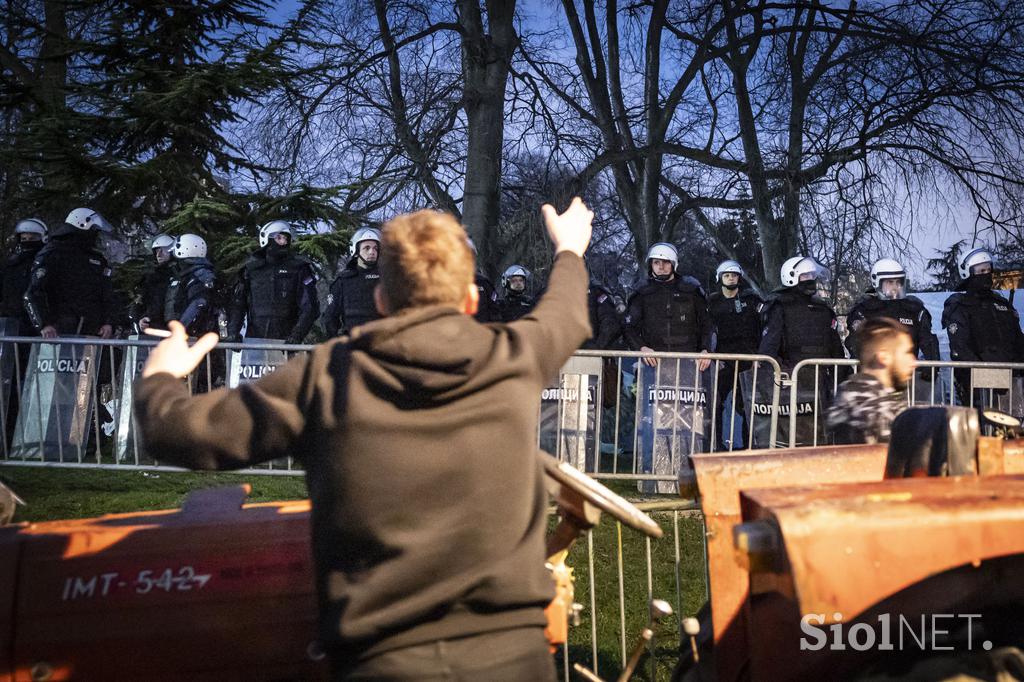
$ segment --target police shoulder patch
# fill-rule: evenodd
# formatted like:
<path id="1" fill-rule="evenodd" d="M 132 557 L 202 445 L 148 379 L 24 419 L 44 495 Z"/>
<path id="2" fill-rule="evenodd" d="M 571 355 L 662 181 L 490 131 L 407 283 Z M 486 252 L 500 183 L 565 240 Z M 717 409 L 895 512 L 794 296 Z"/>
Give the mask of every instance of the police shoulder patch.
<path id="1" fill-rule="evenodd" d="M 327 297 L 327 304 L 329 305 L 333 303 L 334 299 L 333 293 L 329 293 Z"/>
<path id="2" fill-rule="evenodd" d="M 850 323 L 850 329 L 854 331 L 858 330 L 864 323 L 864 319 L 857 319 Z"/>
<path id="3" fill-rule="evenodd" d="M 46 273 L 46 269 L 42 267 L 38 267 L 34 272 L 34 278 L 39 279 L 45 277 Z"/>
<path id="4" fill-rule="evenodd" d="M 958 323 L 953 323 L 948 326 L 948 333 L 952 334 L 956 334 L 959 328 Z"/>

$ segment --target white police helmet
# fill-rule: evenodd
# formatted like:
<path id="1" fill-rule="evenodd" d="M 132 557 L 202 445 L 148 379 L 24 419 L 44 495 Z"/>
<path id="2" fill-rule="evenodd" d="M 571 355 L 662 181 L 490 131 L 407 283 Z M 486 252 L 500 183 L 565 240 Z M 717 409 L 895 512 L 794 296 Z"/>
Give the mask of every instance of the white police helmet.
<path id="1" fill-rule="evenodd" d="M 185 234 L 180 236 L 175 240 L 172 252 L 176 259 L 182 259 L 196 257 L 206 257 L 207 251 L 207 245 L 204 239 L 197 235 L 193 234 Z"/>
<path id="2" fill-rule="evenodd" d="M 802 256 L 795 256 L 786 260 L 783 264 L 780 270 L 780 279 L 783 286 L 788 287 L 796 286 L 800 280 L 800 276 L 804 274 L 811 273 L 814 275 L 814 279 L 820 279 L 825 271 L 813 258 Z"/>
<path id="3" fill-rule="evenodd" d="M 737 274 L 740 278 L 745 277 L 745 273 L 741 265 L 737 262 L 733 260 L 725 260 L 716 268 L 716 280 L 721 281 L 722 275 L 728 273 L 732 273 Z"/>
<path id="4" fill-rule="evenodd" d="M 515 276 L 521 276 L 527 279 L 530 277 L 530 272 L 524 267 L 517 264 L 513 264 L 506 269 L 502 275 L 501 280 L 501 285 L 507 289 L 511 278 Z"/>
<path id="5" fill-rule="evenodd" d="M 15 235 L 28 233 L 40 235 L 41 240 L 45 241 L 47 239 L 48 231 L 47 227 L 42 220 L 35 218 L 28 218 L 22 220 L 17 223 L 14 231 Z"/>
<path id="6" fill-rule="evenodd" d="M 76 208 L 70 212 L 64 222 L 79 230 L 95 230 L 103 232 L 112 232 L 112 227 L 106 219 L 98 213 L 91 209 L 87 208 Z"/>
<path id="7" fill-rule="evenodd" d="M 676 247 L 671 244 L 663 242 L 652 244 L 647 253 L 646 261 L 649 266 L 651 259 L 657 259 L 670 261 L 674 272 L 678 267 L 678 253 Z"/>
<path id="8" fill-rule="evenodd" d="M 904 268 L 898 261 L 888 258 L 884 258 L 875 262 L 870 271 L 870 278 L 872 286 L 878 291 L 880 289 L 881 281 L 887 279 L 906 279 L 906 273 Z"/>
<path id="9" fill-rule="evenodd" d="M 350 241 L 349 254 L 354 255 L 357 253 L 360 243 L 364 241 L 375 241 L 379 244 L 381 240 L 381 233 L 377 228 L 364 227 L 356 231 Z"/>
<path id="10" fill-rule="evenodd" d="M 165 234 L 155 236 L 151 243 L 150 249 L 153 250 L 161 248 L 165 248 L 172 249 L 175 243 L 175 238 Z"/>
<path id="11" fill-rule="evenodd" d="M 267 223 L 260 228 L 259 235 L 259 247 L 265 247 L 273 236 L 280 233 L 288 234 L 291 237 L 293 233 L 291 226 L 288 222 L 281 220 L 276 220 Z"/>
<path id="12" fill-rule="evenodd" d="M 962 279 L 967 279 L 971 274 L 971 267 L 985 263 L 992 263 L 992 258 L 991 254 L 986 248 L 976 248 L 961 256 L 958 262 L 958 270 Z"/>

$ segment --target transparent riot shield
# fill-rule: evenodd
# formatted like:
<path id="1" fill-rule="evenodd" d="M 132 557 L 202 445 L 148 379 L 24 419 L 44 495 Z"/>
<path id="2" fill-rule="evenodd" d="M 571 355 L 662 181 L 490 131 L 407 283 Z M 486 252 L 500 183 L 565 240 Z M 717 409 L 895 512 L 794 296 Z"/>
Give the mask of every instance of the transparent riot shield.
<path id="1" fill-rule="evenodd" d="M 597 435 L 600 431 L 600 408 L 603 361 L 598 357 L 572 357 L 560 371 L 557 381 L 543 390 L 540 411 L 539 447 L 583 472 L 595 473 L 597 469 Z"/>
<path id="2" fill-rule="evenodd" d="M 229 387 L 234 388 L 242 384 L 258 380 L 262 377 L 274 372 L 289 361 L 286 351 L 278 350 L 245 349 L 231 352 L 228 361 L 228 369 L 227 374 Z M 292 468 L 290 459 L 280 459 L 261 464 L 256 468 L 283 469 L 288 469 Z M 245 338 L 243 344 L 248 345 L 271 344 L 279 344 L 283 342 L 279 339 Z"/>
<path id="3" fill-rule="evenodd" d="M 692 465 L 688 456 L 707 450 L 705 436 L 710 430 L 709 418 L 711 411 L 708 372 L 698 372 L 693 360 L 661 360 L 654 368 L 641 364 L 639 382 L 640 417 L 639 422 L 640 473 L 671 476 L 673 481 L 641 481 L 638 485 L 639 492 L 646 493 L 679 493 L 678 481 L 691 479 Z"/>
<path id="4" fill-rule="evenodd" d="M 287 352 L 279 350 L 253 350 L 234 351 L 230 353 L 228 370 L 229 386 L 235 388 L 241 384 L 257 380 L 266 374 L 272 373 L 288 362 Z M 280 344 L 282 340 L 276 339 L 245 338 L 243 343 L 247 345 L 272 344 Z"/>
<path id="5" fill-rule="evenodd" d="M 154 460 L 144 453 L 137 437 L 137 426 L 134 419 L 133 400 L 134 383 L 140 376 L 150 350 L 150 346 L 130 346 L 125 348 L 119 373 L 120 385 L 117 408 L 115 412 L 115 426 L 116 430 L 115 451 L 118 463 L 135 464 L 153 464 Z M 131 335 L 128 340 L 139 340 L 139 335 Z"/>
<path id="6" fill-rule="evenodd" d="M 814 367 L 807 367 L 799 372 L 799 386 L 793 386 L 789 381 L 780 389 L 776 435 L 774 445 L 771 440 L 771 423 L 774 386 L 769 373 L 763 371 L 758 377 L 757 385 L 753 386 L 753 374 L 751 370 L 740 374 L 748 422 L 752 421 L 752 442 L 754 448 L 790 447 L 792 392 L 796 390 L 795 446 L 822 445 L 828 442 L 824 428 L 825 414 L 832 401 L 833 393 L 832 368 L 820 368 L 816 373 Z"/>
<path id="7" fill-rule="evenodd" d="M 11 426 L 16 418 L 16 406 L 12 406 L 11 398 L 12 394 L 12 387 L 15 383 L 15 374 L 16 368 L 15 355 L 18 351 L 15 343 L 0 343 L 0 416 L 6 426 L 5 433 L 9 434 Z M 17 336 L 20 330 L 20 322 L 19 318 L 0 317 L 0 337 Z M 23 354 L 22 360 L 27 360 L 27 354 Z"/>
<path id="8" fill-rule="evenodd" d="M 11 458 L 69 462 L 82 460 L 89 448 L 90 428 L 94 406 L 95 383 L 98 358 L 97 346 L 41 343 L 33 346 L 29 358 L 11 450 Z"/>

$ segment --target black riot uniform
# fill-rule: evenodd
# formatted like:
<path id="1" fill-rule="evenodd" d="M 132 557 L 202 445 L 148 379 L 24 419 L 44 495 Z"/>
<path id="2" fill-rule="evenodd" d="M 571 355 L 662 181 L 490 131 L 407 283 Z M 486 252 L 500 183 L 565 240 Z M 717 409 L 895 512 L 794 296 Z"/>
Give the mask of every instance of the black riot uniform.
<path id="1" fill-rule="evenodd" d="M 1007 299 L 987 289 L 952 294 L 946 301 L 941 322 L 943 327 L 947 329 L 950 343 L 951 359 L 956 361 L 1007 362 L 1024 362 L 1024 338 L 1017 313 Z"/>
<path id="2" fill-rule="evenodd" d="M 497 315 L 496 320 L 505 323 L 514 321 L 523 317 L 531 311 L 535 304 L 534 299 L 524 293 L 506 289 L 505 296 L 495 302 L 494 309 Z"/>
<path id="3" fill-rule="evenodd" d="M 59 335 L 96 335 L 102 326 L 113 324 L 115 313 L 110 267 L 106 258 L 96 246 L 97 232 L 89 230 L 54 236 L 40 251 L 34 261 L 29 285 L 24 296 L 25 305 L 33 325 L 39 330 L 47 326 L 54 326 Z"/>
<path id="4" fill-rule="evenodd" d="M 165 289 L 165 299 L 161 317 L 165 320 L 178 320 L 186 329 L 189 335 L 197 337 L 207 332 L 216 330 L 217 324 L 214 316 L 213 295 L 216 279 L 212 264 L 206 258 L 194 257 L 174 261 L 170 269 L 171 276 Z"/>
<path id="5" fill-rule="evenodd" d="M 593 336 L 584 343 L 580 348 L 592 350 L 610 349 L 621 334 L 622 329 L 620 320 L 611 296 L 606 290 L 592 282 L 588 289 L 588 304 L 590 320 Z"/>
<path id="6" fill-rule="evenodd" d="M 932 333 L 932 318 L 921 300 L 913 296 L 892 300 L 881 299 L 873 290 L 869 290 L 857 302 L 847 315 L 847 326 L 850 331 L 845 343 L 852 357 L 858 357 L 858 349 L 856 345 L 856 333 L 866 320 L 878 317 L 891 318 L 906 326 L 910 332 L 914 345 L 915 355 L 920 353 L 925 360 L 939 360 L 939 350 L 937 337 Z"/>
<path id="7" fill-rule="evenodd" d="M 168 285 L 172 276 L 172 261 L 155 264 L 144 276 L 141 286 L 141 297 L 134 317 L 137 321 L 144 317 L 148 317 L 150 326 L 166 329 L 167 321 L 164 317 L 164 307 Z"/>
<path id="8" fill-rule="evenodd" d="M 764 306 L 764 327 L 758 350 L 759 354 L 773 356 L 785 369 L 791 369 L 800 361 L 813 358 L 845 358 L 845 352 L 837 331 L 837 318 L 829 303 L 817 296 L 800 291 L 798 287 L 788 287 L 776 291 Z"/>
<path id="9" fill-rule="evenodd" d="M 323 328 L 329 336 L 349 334 L 355 327 L 380 318 L 374 302 L 373 292 L 379 282 L 380 274 L 376 261 L 365 268 L 358 267 L 359 255 L 353 255 L 342 272 L 338 275 L 332 284 L 327 308 L 322 318 Z"/>
<path id="10" fill-rule="evenodd" d="M 34 328 L 26 310 L 23 298 L 29 284 L 32 265 L 36 257 L 45 244 L 41 241 L 19 243 L 14 251 L 4 264 L 0 279 L 0 317 L 19 321 L 18 335 L 34 335 Z"/>
<path id="11" fill-rule="evenodd" d="M 764 302 L 755 292 L 748 288 L 737 290 L 736 296 L 730 298 L 717 291 L 711 294 L 708 302 L 709 314 L 716 331 L 716 351 L 720 353 L 747 354 L 756 354 L 762 333 L 761 308 Z M 744 402 L 741 388 L 736 377 L 737 371 L 743 372 L 751 366 L 749 362 L 722 361 L 718 364 L 717 399 L 714 415 L 722 415 L 729 395 L 733 394 L 733 410 L 738 416 L 743 433 L 747 433 Z M 720 424 L 717 429 L 718 437 L 717 447 L 721 450 L 729 449 L 727 434 Z M 726 417 L 726 427 L 732 425 L 733 418 Z M 733 392 L 734 382 L 737 388 Z"/>
<path id="12" fill-rule="evenodd" d="M 228 322 L 228 338 L 239 339 L 243 321 L 247 316 L 246 337 L 279 340 L 294 344 L 302 342 L 320 313 L 313 269 L 309 261 L 293 253 L 289 247 L 282 247 L 273 242 L 254 252 L 241 271 L 233 293 Z"/>
<path id="13" fill-rule="evenodd" d="M 691 278 L 676 276 L 673 280 L 666 282 L 651 279 L 630 297 L 624 322 L 623 334 L 630 347 L 635 351 L 646 345 L 656 351 L 673 352 L 713 351 L 713 328 L 707 310 L 704 294 L 699 285 Z"/>
<path id="14" fill-rule="evenodd" d="M 477 321 L 484 323 L 498 320 L 497 304 L 497 296 L 493 284 L 486 276 L 478 272 L 475 276 L 475 281 L 479 294 L 479 301 L 477 313 L 474 316 Z"/>

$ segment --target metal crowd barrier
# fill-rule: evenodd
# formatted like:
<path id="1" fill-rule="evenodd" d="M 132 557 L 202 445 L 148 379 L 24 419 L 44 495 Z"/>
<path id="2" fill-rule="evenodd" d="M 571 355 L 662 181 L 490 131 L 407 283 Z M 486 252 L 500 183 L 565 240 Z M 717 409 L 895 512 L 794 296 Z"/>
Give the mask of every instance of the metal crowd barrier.
<path id="1" fill-rule="evenodd" d="M 941 361 L 919 361 L 917 370 L 905 391 L 908 405 L 921 406 L 960 405 L 994 408 L 1024 419 L 1024 363 L 984 363 Z M 782 382 L 783 402 L 788 404 L 786 424 L 780 428 L 783 443 L 791 447 L 827 444 L 829 436 L 825 428 L 825 416 L 840 383 L 848 375 L 856 371 L 859 365 L 857 360 L 815 359 L 801 361 Z"/>
<path id="2" fill-rule="evenodd" d="M 773 446 L 777 440 L 781 374 L 778 364 L 768 356 L 717 354 L 659 353 L 648 356 L 650 367 L 639 353 L 619 351 L 579 351 L 565 364 L 556 380 L 541 392 L 538 445 L 587 473 L 602 478 L 636 481 L 641 493 L 675 493 L 679 474 L 691 453 Z M 166 469 L 141 444 L 132 408 L 133 388 L 150 348 L 159 341 L 150 339 L 104 340 L 90 337 L 52 339 L 7 336 L 0 341 L 0 415 L 6 425 L 0 460 L 12 464 L 150 469 Z M 257 379 L 313 347 L 249 339 L 243 344 L 220 344 L 187 380 L 194 394 Z M 301 466 L 290 460 L 279 460 L 248 470 L 254 473 L 301 474 Z"/>
<path id="3" fill-rule="evenodd" d="M 580 679 L 572 670 L 573 663 L 581 663 L 605 679 L 615 679 L 624 666 L 649 617 L 648 606 L 652 598 L 668 601 L 674 612 L 660 623 L 649 650 L 651 654 L 640 665 L 648 673 L 637 677 L 645 679 L 667 679 L 678 661 L 682 618 L 694 616 L 708 599 L 707 546 L 703 517 L 695 503 L 679 499 L 638 505 L 662 526 L 665 536 L 655 541 L 606 517 L 571 549 L 567 563 L 575 574 L 575 601 L 583 606 L 578 625 L 570 627 L 568 642 L 557 654 L 563 680 Z"/>

